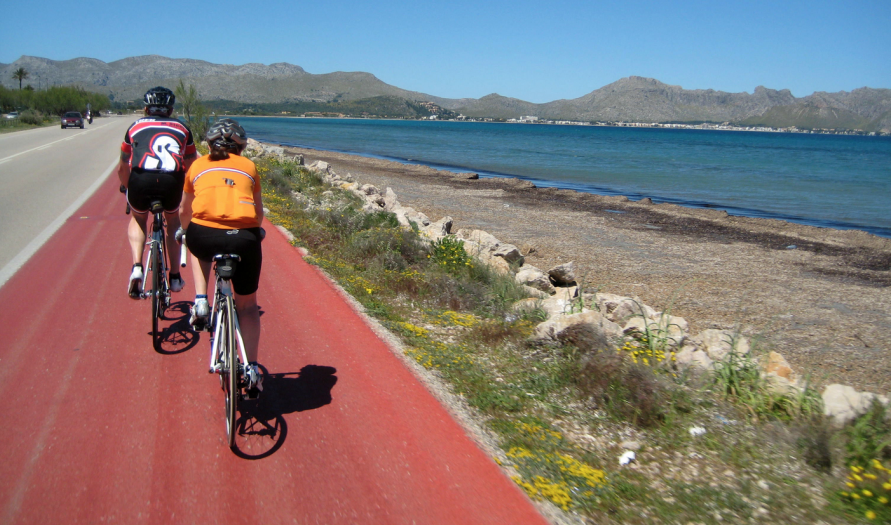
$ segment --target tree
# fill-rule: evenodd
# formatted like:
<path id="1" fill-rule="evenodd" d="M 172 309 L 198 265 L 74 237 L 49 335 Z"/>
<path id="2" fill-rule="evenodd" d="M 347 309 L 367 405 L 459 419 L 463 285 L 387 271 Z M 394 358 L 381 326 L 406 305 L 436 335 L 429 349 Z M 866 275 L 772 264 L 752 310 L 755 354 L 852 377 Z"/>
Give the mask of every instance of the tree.
<path id="1" fill-rule="evenodd" d="M 179 83 L 174 90 L 177 100 L 182 106 L 183 112 L 187 125 L 198 140 L 203 140 L 205 134 L 211 123 L 211 119 L 206 108 L 201 102 L 197 90 L 193 84 L 185 85 L 181 78 Z"/>
<path id="2" fill-rule="evenodd" d="M 22 88 L 22 80 L 29 78 L 29 72 L 22 67 L 20 67 L 14 71 L 11 78 L 19 80 L 20 86 L 20 91 Z"/>

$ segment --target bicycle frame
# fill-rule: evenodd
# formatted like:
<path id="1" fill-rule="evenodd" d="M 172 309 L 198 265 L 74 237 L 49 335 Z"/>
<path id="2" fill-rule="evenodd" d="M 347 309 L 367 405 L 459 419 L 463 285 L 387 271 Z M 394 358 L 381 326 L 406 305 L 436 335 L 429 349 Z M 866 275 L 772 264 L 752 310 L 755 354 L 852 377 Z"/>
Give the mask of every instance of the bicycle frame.
<path id="1" fill-rule="evenodd" d="M 225 353 L 221 351 L 217 344 L 221 339 L 221 331 L 225 329 L 218 321 L 218 317 L 220 312 L 220 306 L 226 301 L 232 300 L 233 304 L 233 312 L 235 312 L 234 305 L 234 298 L 231 286 L 231 280 L 221 278 L 218 274 L 215 281 L 214 299 L 212 303 L 210 315 L 212 330 L 210 364 L 209 373 L 221 373 L 225 359 Z M 240 329 L 237 312 L 231 317 L 234 324 L 237 345 L 239 354 L 243 364 L 248 363 L 243 338 Z"/>
<path id="2" fill-rule="evenodd" d="M 143 267 L 146 275 L 155 270 L 152 266 L 151 261 L 152 249 L 155 244 L 159 249 L 159 262 L 160 266 L 159 270 L 161 278 L 161 285 L 164 290 L 169 290 L 168 273 L 168 268 L 166 260 L 166 225 L 163 215 L 163 210 L 153 214 L 154 218 L 152 225 L 151 234 L 147 236 L 146 245 L 148 248 L 145 254 L 145 263 Z M 151 291 L 146 291 L 144 284 L 143 291 L 141 295 L 143 299 L 151 297 Z M 164 298 L 165 308 L 169 306 L 169 294 Z"/>

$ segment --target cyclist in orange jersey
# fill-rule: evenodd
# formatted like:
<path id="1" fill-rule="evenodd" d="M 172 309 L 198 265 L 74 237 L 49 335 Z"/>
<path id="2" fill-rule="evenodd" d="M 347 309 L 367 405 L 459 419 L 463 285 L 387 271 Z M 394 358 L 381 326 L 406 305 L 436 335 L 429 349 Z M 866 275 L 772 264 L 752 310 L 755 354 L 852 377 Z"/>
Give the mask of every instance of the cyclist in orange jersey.
<path id="1" fill-rule="evenodd" d="M 195 280 L 196 298 L 191 314 L 190 323 L 197 329 L 202 329 L 208 322 L 207 284 L 213 258 L 217 254 L 238 254 L 241 259 L 232 280 L 234 300 L 248 361 L 245 374 L 249 384 L 249 396 L 254 396 L 262 387 L 262 378 L 257 363 L 260 329 L 260 319 L 256 293 L 258 289 L 262 260 L 261 241 L 265 233 L 260 226 L 264 217 L 260 182 L 254 162 L 240 155 L 247 144 L 246 134 L 236 120 L 222 119 L 211 126 L 205 137 L 211 152 L 193 163 L 186 176 L 180 215 L 192 261 L 193 276 Z"/>

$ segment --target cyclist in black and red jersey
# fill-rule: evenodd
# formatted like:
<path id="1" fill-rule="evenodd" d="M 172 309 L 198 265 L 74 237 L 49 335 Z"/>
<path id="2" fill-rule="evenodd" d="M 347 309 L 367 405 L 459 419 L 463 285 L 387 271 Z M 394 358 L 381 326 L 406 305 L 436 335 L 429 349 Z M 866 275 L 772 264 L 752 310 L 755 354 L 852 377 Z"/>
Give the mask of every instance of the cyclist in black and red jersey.
<path id="1" fill-rule="evenodd" d="M 146 236 L 147 221 L 152 200 L 161 200 L 164 208 L 167 227 L 166 252 L 169 258 L 170 278 L 170 289 L 175 292 L 181 291 L 185 284 L 178 271 L 181 247 L 175 240 L 175 233 L 180 225 L 178 210 L 182 196 L 185 173 L 197 156 L 192 134 L 188 127 L 172 117 L 175 97 L 173 92 L 163 87 L 154 87 L 144 94 L 145 116 L 130 126 L 122 143 L 118 174 L 121 184 L 127 189 L 127 199 L 133 213 L 128 228 L 128 237 L 131 248 L 133 265 L 128 284 L 128 295 L 134 299 L 139 299 L 144 276 L 142 259 Z"/>

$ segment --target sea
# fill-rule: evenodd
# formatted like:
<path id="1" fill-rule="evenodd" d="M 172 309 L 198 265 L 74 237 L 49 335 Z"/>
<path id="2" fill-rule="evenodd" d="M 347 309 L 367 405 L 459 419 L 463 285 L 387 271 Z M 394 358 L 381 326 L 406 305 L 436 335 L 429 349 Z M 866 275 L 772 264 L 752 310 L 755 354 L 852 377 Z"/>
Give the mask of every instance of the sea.
<path id="1" fill-rule="evenodd" d="M 538 186 L 563 188 L 603 195 L 623 195 L 632 200 L 648 198 L 657 203 L 672 203 L 689 207 L 725 210 L 732 215 L 769 218 L 835 229 L 857 229 L 891 239 L 891 137 L 768 132 L 438 121 L 260 117 L 238 117 L 250 137 L 263 142 L 340 152 L 456 171 L 477 173 L 482 177 L 515 177 L 531 181 Z"/>

